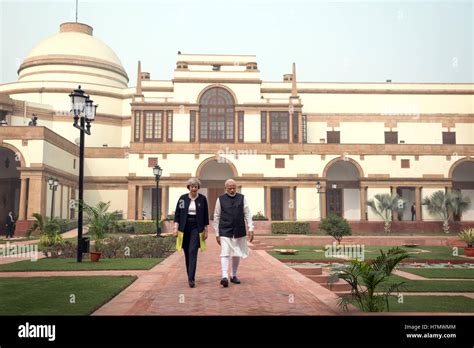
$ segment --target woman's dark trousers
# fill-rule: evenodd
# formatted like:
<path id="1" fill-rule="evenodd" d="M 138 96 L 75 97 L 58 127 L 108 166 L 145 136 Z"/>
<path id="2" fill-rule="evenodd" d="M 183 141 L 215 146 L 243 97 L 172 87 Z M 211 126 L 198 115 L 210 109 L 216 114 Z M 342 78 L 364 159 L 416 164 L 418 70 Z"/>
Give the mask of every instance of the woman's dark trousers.
<path id="1" fill-rule="evenodd" d="M 183 244 L 183 248 L 185 255 L 186 268 L 188 276 L 188 280 L 195 281 L 196 268 L 197 264 L 197 257 L 199 246 L 199 233 L 197 225 L 195 216 L 188 215 L 184 233 Z"/>

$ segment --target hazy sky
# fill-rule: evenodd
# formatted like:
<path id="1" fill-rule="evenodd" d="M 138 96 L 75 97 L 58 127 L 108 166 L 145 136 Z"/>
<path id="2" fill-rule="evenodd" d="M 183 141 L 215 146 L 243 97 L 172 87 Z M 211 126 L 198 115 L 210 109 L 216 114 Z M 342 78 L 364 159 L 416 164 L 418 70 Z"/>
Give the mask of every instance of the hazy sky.
<path id="1" fill-rule="evenodd" d="M 176 61 L 176 52 L 191 53 L 256 54 L 263 81 L 280 81 L 285 73 L 291 72 L 291 63 L 296 61 L 298 80 L 321 82 L 383 82 L 387 79 L 398 82 L 474 82 L 474 1 L 353 1 L 263 0 L 219 1 L 215 0 L 79 1 L 79 21 L 94 27 L 94 35 L 104 41 L 116 52 L 130 77 L 130 86 L 135 86 L 137 61 L 142 60 L 142 70 L 150 72 L 152 79 L 171 79 Z M 32 48 L 43 39 L 57 33 L 62 22 L 75 21 L 75 0 L 41 1 L 14 1 L 0 0 L 0 83 L 17 81 L 17 69 Z"/>

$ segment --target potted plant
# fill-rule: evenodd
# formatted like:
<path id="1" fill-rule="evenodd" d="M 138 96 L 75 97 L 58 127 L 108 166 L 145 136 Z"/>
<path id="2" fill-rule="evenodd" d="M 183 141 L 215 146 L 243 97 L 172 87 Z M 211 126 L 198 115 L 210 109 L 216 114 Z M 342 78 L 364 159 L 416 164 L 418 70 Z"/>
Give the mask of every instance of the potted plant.
<path id="1" fill-rule="evenodd" d="M 474 249 L 473 245 L 474 241 L 474 228 L 464 229 L 460 234 L 459 232 L 459 237 L 464 241 L 465 241 L 467 245 L 468 246 L 464 248 L 464 254 L 469 257 L 474 257 Z"/>
<path id="2" fill-rule="evenodd" d="M 102 241 L 105 237 L 107 232 L 109 233 L 115 222 L 118 218 L 117 212 L 109 213 L 107 211 L 110 206 L 110 201 L 106 203 L 104 202 L 99 202 L 95 207 L 82 202 L 84 211 L 87 215 L 89 227 L 88 232 L 94 242 L 94 251 L 90 251 L 91 262 L 98 262 L 101 256 L 100 247 Z"/>

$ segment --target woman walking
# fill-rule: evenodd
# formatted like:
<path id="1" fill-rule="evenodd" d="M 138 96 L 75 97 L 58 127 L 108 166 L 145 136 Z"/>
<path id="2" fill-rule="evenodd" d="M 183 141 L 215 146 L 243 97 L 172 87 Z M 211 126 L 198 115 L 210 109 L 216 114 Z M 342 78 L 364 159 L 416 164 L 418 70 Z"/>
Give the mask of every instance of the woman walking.
<path id="1" fill-rule="evenodd" d="M 190 178 L 187 182 L 187 186 L 189 193 L 182 195 L 179 199 L 176 206 L 175 212 L 173 234 L 178 237 L 178 232 L 183 232 L 183 237 L 182 246 L 185 256 L 186 267 L 188 278 L 188 283 L 191 288 L 195 288 L 195 278 L 197 262 L 197 254 L 200 247 L 200 233 L 202 233 L 202 240 L 207 239 L 207 230 L 209 223 L 208 205 L 206 197 L 198 192 L 201 184 L 198 178 Z"/>

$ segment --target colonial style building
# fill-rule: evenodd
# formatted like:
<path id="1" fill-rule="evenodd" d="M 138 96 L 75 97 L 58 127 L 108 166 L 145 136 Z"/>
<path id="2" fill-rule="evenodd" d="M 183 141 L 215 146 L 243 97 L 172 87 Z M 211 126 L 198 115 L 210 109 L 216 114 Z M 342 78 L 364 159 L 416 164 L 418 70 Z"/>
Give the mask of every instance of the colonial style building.
<path id="1" fill-rule="evenodd" d="M 156 194 L 152 167 L 157 163 L 164 169 L 160 184 L 161 215 L 172 214 L 179 195 L 185 192 L 186 178 L 197 175 L 203 183 L 202 193 L 207 194 L 212 210 L 226 178 L 235 178 L 242 193 L 246 195 L 254 213 L 261 212 L 272 220 L 318 220 L 331 212 L 339 213 L 355 224 L 379 219 L 366 207 L 366 201 L 378 193 L 397 192 L 408 204 L 401 220 L 411 220 L 410 207 L 415 202 L 417 221 L 435 220 L 421 204 L 422 199 L 438 190 L 459 189 L 474 200 L 474 84 L 432 83 L 350 83 L 304 82 L 296 77 L 296 66 L 279 81 L 262 81 L 256 57 L 251 55 L 178 54 L 173 80 L 153 80 L 138 61 L 138 78 L 134 87 L 130 87 L 127 73 L 114 51 L 93 35 L 91 26 L 79 23 L 63 23 L 58 33 L 44 40 L 34 47 L 18 69 L 18 81 L 0 85 L 0 119 L 5 125 L 0 128 L 0 220 L 12 209 L 19 217 L 18 229 L 23 230 L 35 212 L 66 218 L 74 216 L 72 201 L 77 197 L 78 179 L 78 130 L 72 126 L 69 93 L 79 85 L 99 105 L 91 136 L 86 136 L 85 167 L 85 198 L 88 203 L 111 200 L 111 208 L 122 211 L 125 219 L 155 218 Z M 52 210 L 52 193 L 47 184 L 48 177 L 58 178 L 59 184 Z M 33 113 L 39 118 L 36 128 L 27 126 Z M 461 219 L 474 221 L 474 206 Z M 155 62 L 144 62 L 144 68 Z"/>

